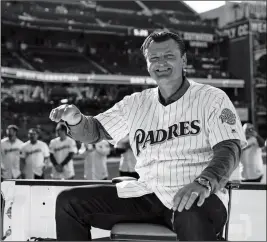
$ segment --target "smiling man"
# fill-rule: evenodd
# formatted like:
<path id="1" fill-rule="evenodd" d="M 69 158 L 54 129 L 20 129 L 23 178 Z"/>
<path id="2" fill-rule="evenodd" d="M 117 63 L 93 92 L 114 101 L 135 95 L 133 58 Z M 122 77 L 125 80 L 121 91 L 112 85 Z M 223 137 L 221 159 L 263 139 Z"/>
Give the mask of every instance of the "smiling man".
<path id="1" fill-rule="evenodd" d="M 246 145 L 245 135 L 235 109 L 228 97 L 222 90 L 206 85 L 187 80 L 185 76 L 186 56 L 183 40 L 175 33 L 161 31 L 150 34 L 142 45 L 142 50 L 147 63 L 147 68 L 150 75 L 157 83 L 158 87 L 149 89 L 127 96 L 107 111 L 94 117 L 86 117 L 73 105 L 63 105 L 53 110 L 50 115 L 51 120 L 57 122 L 63 120 L 68 124 L 72 138 L 87 143 L 96 143 L 103 139 L 116 143 L 129 134 L 130 143 L 137 160 L 135 168 L 140 177 L 137 181 L 123 181 L 115 185 L 104 185 L 81 187 L 62 192 L 57 198 L 56 207 L 57 240 L 86 240 L 91 239 L 90 226 L 106 229 L 111 229 L 115 223 L 126 221 L 164 223 L 176 233 L 179 240 L 215 241 L 216 235 L 224 226 L 227 216 L 227 193 L 224 187 L 233 171 L 238 165 L 242 148 Z"/>

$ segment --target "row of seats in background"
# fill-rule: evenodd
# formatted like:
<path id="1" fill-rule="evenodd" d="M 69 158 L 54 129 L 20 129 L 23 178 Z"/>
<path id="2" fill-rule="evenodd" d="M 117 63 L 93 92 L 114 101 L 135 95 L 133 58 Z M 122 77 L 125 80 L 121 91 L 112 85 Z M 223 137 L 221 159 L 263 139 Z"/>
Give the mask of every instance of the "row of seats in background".
<path id="1" fill-rule="evenodd" d="M 197 31 L 201 25 L 203 31 L 207 33 L 215 31 L 212 27 L 212 22 L 205 20 L 206 21 L 201 20 L 199 16 L 188 9 L 184 4 L 177 1 L 166 1 L 163 3 L 155 1 L 139 1 L 139 4 L 135 1 L 99 1 L 95 2 L 91 1 L 65 1 L 64 5 L 56 2 L 43 1 L 33 2 L 28 1 L 23 3 L 12 1 L 8 1 L 2 4 L 2 8 L 7 12 L 12 8 L 12 14 L 18 14 L 22 13 L 21 18 L 32 18 L 45 20 L 64 21 L 71 21 L 77 23 L 102 24 L 126 26 L 132 26 L 138 28 L 156 28 L 164 26 L 170 28 L 175 27 L 179 24 L 179 29 L 184 30 L 188 25 L 192 25 L 192 32 Z"/>
<path id="2" fill-rule="evenodd" d="M 60 42 L 54 45 L 49 40 L 47 45 L 40 45 L 38 46 L 25 43 L 18 44 L 8 41 L 1 46 L 2 57 L 1 64 L 2 66 L 53 72 L 70 73 L 106 74 L 133 75 L 148 75 L 145 61 L 139 48 L 141 46 L 141 42 L 137 49 L 137 44 L 130 40 L 122 40 L 114 36 L 114 38 L 109 38 L 109 43 L 97 39 L 94 41 L 88 42 L 81 46 L 77 45 L 70 45 Z M 222 58 L 214 56 L 210 53 L 203 53 L 195 54 L 189 50 L 187 56 L 188 61 L 187 68 L 187 76 L 191 77 L 206 78 L 228 78 L 231 76 L 227 71 L 227 62 Z"/>

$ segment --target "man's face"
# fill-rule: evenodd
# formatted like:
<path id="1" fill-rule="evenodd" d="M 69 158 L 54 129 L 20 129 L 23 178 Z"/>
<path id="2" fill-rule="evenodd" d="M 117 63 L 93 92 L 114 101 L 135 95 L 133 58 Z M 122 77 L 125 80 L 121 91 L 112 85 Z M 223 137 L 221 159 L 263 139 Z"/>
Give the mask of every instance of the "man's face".
<path id="1" fill-rule="evenodd" d="M 7 131 L 7 135 L 9 138 L 17 136 L 16 135 L 16 131 L 12 128 L 8 129 L 7 129 L 6 133 Z"/>
<path id="2" fill-rule="evenodd" d="M 158 43 L 153 41 L 150 45 L 146 51 L 145 55 L 147 64 L 147 68 L 150 75 L 160 86 L 166 86 L 170 85 L 174 82 L 178 82 L 178 81 L 182 76 L 182 71 L 185 66 L 186 62 L 186 55 L 181 56 L 181 53 L 178 44 L 172 39 L 162 42 Z"/>
<path id="3" fill-rule="evenodd" d="M 63 137 L 65 135 L 65 131 L 64 131 L 61 129 L 57 129 L 56 132 L 59 137 Z"/>
<path id="4" fill-rule="evenodd" d="M 35 142 L 37 141 L 38 137 L 38 135 L 36 131 L 29 131 L 28 136 L 30 140 L 30 141 Z"/>
<path id="5" fill-rule="evenodd" d="M 245 134 L 247 139 L 251 137 L 256 132 L 254 126 L 251 124 L 245 124 L 244 126 Z"/>

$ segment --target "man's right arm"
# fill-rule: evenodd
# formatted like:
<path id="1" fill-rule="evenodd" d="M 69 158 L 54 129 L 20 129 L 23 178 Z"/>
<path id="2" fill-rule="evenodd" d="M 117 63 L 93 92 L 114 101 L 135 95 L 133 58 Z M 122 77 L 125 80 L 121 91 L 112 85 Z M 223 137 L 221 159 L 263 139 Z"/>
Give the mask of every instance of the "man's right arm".
<path id="1" fill-rule="evenodd" d="M 50 155 L 50 160 L 54 167 L 56 167 L 58 164 L 53 154 L 51 152 Z"/>
<path id="2" fill-rule="evenodd" d="M 111 136 L 108 133 L 99 121 L 93 117 L 89 116 L 82 115 L 81 121 L 76 125 L 70 125 L 66 123 L 69 129 L 69 135 L 75 140 L 80 141 L 84 143 L 88 143 L 91 144 L 99 142 L 102 140 L 112 140 Z"/>

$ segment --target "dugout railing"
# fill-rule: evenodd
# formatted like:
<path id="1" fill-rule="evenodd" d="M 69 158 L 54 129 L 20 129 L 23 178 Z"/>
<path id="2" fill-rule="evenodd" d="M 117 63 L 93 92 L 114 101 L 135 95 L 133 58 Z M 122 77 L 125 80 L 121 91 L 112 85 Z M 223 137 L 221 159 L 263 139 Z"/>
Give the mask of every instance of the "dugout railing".
<path id="1" fill-rule="evenodd" d="M 176 235 L 171 230 L 166 227 L 159 225 L 159 227 L 152 225 L 148 224 L 144 226 L 144 224 L 131 224 L 121 223 L 119 224 L 115 224 L 110 233 L 110 239 L 119 241 L 140 240 L 157 240 L 164 241 L 176 240 Z M 66 181 L 58 180 L 6 180 L 9 181 L 14 181 L 16 187 L 19 186 L 36 188 L 40 189 L 42 187 L 71 187 L 87 185 L 104 184 L 108 184 L 120 182 L 122 178 L 118 177 L 111 180 L 102 181 L 84 180 L 64 180 Z M 225 225 L 224 231 L 218 234 L 218 240 L 228 240 L 228 237 L 232 207 L 232 190 L 266 190 L 266 184 L 246 183 L 232 182 L 228 182 L 226 187 L 229 192 L 228 219 Z M 19 228 L 24 225 L 22 224 L 19 225 L 19 214 L 13 214 L 18 219 L 17 223 Z M 2 219 L 3 217 L 4 208 L 2 206 Z M 41 200 L 37 202 L 43 204 L 45 203 Z M 12 228 L 13 232 L 15 232 L 15 228 Z M 4 204 L 5 200 L 1 202 Z M 129 231 L 129 224 L 131 229 Z M 22 210 L 23 208 L 19 209 Z"/>

